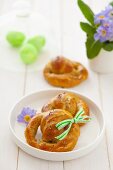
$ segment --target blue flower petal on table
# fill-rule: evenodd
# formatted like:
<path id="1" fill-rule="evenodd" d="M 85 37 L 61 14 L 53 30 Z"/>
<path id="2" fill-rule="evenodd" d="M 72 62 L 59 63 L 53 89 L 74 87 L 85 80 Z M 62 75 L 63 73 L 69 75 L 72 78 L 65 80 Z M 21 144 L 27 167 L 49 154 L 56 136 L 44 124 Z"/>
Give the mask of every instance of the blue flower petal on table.
<path id="1" fill-rule="evenodd" d="M 21 112 L 17 117 L 17 121 L 20 123 L 25 123 L 27 125 L 33 116 L 34 117 L 36 114 L 36 110 L 29 108 L 31 107 L 25 107 L 27 108 L 23 108 Z"/>

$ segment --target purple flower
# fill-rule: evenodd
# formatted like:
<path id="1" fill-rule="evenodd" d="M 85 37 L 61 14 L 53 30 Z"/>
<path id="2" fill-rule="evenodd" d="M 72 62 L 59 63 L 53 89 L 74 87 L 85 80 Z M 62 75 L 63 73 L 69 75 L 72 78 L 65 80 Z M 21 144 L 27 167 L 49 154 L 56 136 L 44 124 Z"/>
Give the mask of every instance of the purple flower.
<path id="1" fill-rule="evenodd" d="M 100 12 L 100 13 L 95 15 L 94 18 L 94 23 L 97 25 L 103 22 L 107 17 L 105 11 L 104 11 Z"/>
<path id="2" fill-rule="evenodd" d="M 111 41 L 113 40 L 113 21 L 105 19 L 103 23 L 97 28 L 97 31 L 95 35 L 94 36 L 95 41 L 96 40 L 100 40 L 100 42 Z"/>
<path id="3" fill-rule="evenodd" d="M 108 40 L 109 34 L 108 29 L 102 26 L 100 26 L 99 28 L 98 26 L 97 32 L 94 36 L 94 37 L 96 41 L 99 40 L 101 41 L 99 42 L 104 42 Z"/>
<path id="4" fill-rule="evenodd" d="M 94 23 L 97 25 L 102 23 L 106 20 L 110 20 L 113 19 L 113 7 L 110 5 L 109 5 L 104 9 L 106 10 L 104 10 L 99 13 L 95 15 L 94 19 Z"/>
<path id="5" fill-rule="evenodd" d="M 101 25 L 106 28 L 112 27 L 113 26 L 113 22 L 111 20 L 105 19 Z"/>
<path id="6" fill-rule="evenodd" d="M 105 10 L 105 13 L 106 17 L 110 18 L 108 19 L 113 19 L 113 6 L 109 5 L 108 5 Z"/>
<path id="7" fill-rule="evenodd" d="M 19 123 L 23 123 L 28 124 L 32 117 L 35 116 L 36 112 L 37 111 L 28 107 L 25 108 L 24 107 L 19 115 L 18 114 L 17 120 Z"/>

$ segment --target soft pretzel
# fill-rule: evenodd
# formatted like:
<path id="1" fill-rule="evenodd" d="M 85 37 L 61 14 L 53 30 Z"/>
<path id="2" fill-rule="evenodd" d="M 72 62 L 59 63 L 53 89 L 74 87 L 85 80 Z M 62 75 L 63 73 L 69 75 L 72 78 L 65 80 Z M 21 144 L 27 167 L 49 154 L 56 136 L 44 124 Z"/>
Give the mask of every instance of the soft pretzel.
<path id="1" fill-rule="evenodd" d="M 67 119 L 71 119 L 73 118 L 71 114 L 68 112 L 64 110 L 58 109 L 54 109 L 56 110 L 50 110 L 50 111 L 38 114 L 32 118 L 25 130 L 25 135 L 27 143 L 32 146 L 39 149 L 54 152 L 65 152 L 73 150 L 78 140 L 78 138 L 80 134 L 80 130 L 79 125 L 75 124 L 73 124 L 68 134 L 64 139 L 60 140 L 56 139 L 55 137 L 59 135 L 64 131 L 68 128 L 67 127 L 63 128 L 64 129 L 59 130 L 56 128 L 56 124 L 63 120 Z M 39 127 L 39 125 L 42 133 L 42 140 L 38 142 L 37 143 L 37 139 L 35 137 L 37 133 L 37 131 Z"/>
<path id="2" fill-rule="evenodd" d="M 77 111 L 81 108 L 83 108 L 84 112 L 84 116 L 85 115 L 89 116 L 89 110 L 88 106 L 85 101 L 73 93 L 66 92 L 62 92 L 64 93 L 61 93 L 56 96 L 50 101 L 42 107 L 42 112 L 48 111 L 54 109 L 62 109 L 66 110 L 71 113 L 73 117 L 76 115 Z M 82 124 L 78 124 L 82 126 L 83 124 L 84 126 L 83 122 Z"/>
<path id="3" fill-rule="evenodd" d="M 87 79 L 88 75 L 88 72 L 85 67 L 81 64 L 77 62 L 75 62 L 61 56 L 56 57 L 54 60 L 53 60 L 48 63 L 45 67 L 43 73 L 45 78 L 48 82 L 49 83 L 54 86 L 61 87 L 66 87 L 66 88 L 75 86 L 79 84 L 83 81 Z"/>

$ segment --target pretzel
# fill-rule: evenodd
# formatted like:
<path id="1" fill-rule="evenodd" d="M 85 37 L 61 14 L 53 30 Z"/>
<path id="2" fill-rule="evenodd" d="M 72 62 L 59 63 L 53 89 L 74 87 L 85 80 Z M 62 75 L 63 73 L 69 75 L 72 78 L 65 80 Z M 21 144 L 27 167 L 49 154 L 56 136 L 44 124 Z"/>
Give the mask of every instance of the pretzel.
<path id="1" fill-rule="evenodd" d="M 75 62 L 61 56 L 56 57 L 54 60 L 53 60 L 48 63 L 45 67 L 43 71 L 44 76 L 48 83 L 54 86 L 61 87 L 63 87 L 67 88 L 75 86 L 81 83 L 82 81 L 86 80 L 88 76 L 88 72 L 84 66 L 78 62 Z"/>
<path id="2" fill-rule="evenodd" d="M 48 111 L 54 109 L 62 109 L 67 111 L 71 113 L 73 117 L 76 115 L 77 111 L 81 108 L 83 108 L 84 112 L 84 116 L 85 115 L 89 116 L 89 110 L 88 106 L 85 101 L 73 93 L 66 92 L 62 92 L 64 93 L 61 93 L 56 96 L 46 104 L 42 107 L 42 112 Z M 79 123 L 80 126 L 84 125 L 83 123 L 81 123 L 83 124 Z"/>
<path id="3" fill-rule="evenodd" d="M 56 152 L 65 152 L 73 150 L 78 140 L 78 138 L 80 134 L 80 130 L 79 125 L 75 124 L 73 124 L 68 134 L 64 139 L 60 140 L 59 140 L 56 138 L 55 137 L 59 135 L 65 131 L 67 127 L 67 126 L 60 130 L 59 131 L 56 127 L 56 124 L 66 119 L 71 119 L 73 118 L 71 114 L 68 112 L 64 110 L 58 109 L 54 109 L 56 110 L 51 110 L 47 112 L 39 113 L 41 114 L 35 114 L 37 115 L 33 117 L 26 128 L 25 133 L 25 135 L 27 143 L 33 147 L 43 150 L 47 151 Z M 42 133 L 42 137 L 41 141 L 38 142 L 36 138 L 35 137 L 37 133 L 39 127 L 39 125 Z"/>

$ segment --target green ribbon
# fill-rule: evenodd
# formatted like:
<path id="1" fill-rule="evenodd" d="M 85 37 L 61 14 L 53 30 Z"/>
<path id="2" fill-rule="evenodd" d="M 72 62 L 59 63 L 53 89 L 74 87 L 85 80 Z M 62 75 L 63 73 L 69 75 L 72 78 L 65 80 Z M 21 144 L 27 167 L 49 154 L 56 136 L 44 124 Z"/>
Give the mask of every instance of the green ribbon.
<path id="1" fill-rule="evenodd" d="M 64 127 L 69 126 L 68 129 L 58 136 L 54 138 L 57 138 L 55 139 L 61 140 L 65 138 L 68 134 L 70 130 L 73 123 L 77 123 L 75 124 L 80 123 L 86 123 L 90 121 L 92 119 L 88 116 L 87 115 L 83 115 L 84 113 L 84 111 L 82 107 L 77 113 L 75 117 L 72 119 L 67 119 L 60 122 L 56 124 L 56 128 L 59 130 L 63 129 Z"/>

